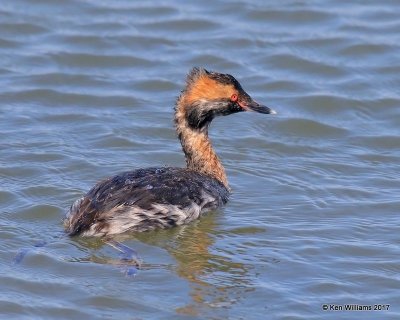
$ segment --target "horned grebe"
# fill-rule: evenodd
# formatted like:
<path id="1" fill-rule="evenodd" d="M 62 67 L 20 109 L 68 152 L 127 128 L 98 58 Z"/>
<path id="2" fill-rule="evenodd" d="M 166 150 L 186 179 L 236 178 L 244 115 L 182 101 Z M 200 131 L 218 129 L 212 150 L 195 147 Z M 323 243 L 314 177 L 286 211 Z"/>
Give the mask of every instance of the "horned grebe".
<path id="1" fill-rule="evenodd" d="M 186 86 L 177 100 L 175 110 L 175 125 L 186 159 L 187 168 L 164 167 L 141 169 L 123 173 L 99 182 L 84 196 L 73 203 L 65 220 L 65 228 L 69 235 L 96 236 L 110 236 L 130 231 L 144 231 L 186 224 L 200 217 L 203 213 L 218 208 L 227 202 L 230 191 L 224 169 L 213 149 L 208 136 L 208 128 L 214 117 L 227 115 L 244 111 L 253 111 L 266 114 L 276 114 L 273 110 L 257 103 L 244 91 L 238 81 L 232 75 L 210 72 L 201 68 L 194 68 L 187 76 Z"/>

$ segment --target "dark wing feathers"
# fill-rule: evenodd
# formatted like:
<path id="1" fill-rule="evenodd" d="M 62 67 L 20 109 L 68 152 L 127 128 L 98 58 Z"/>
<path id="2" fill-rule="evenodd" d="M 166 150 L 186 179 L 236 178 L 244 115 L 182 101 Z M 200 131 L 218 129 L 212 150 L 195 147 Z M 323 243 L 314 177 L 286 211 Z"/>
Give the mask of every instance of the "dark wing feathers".
<path id="1" fill-rule="evenodd" d="M 72 205 L 77 207 L 74 213 L 71 207 L 71 214 L 69 231 L 71 235 L 76 235 L 88 229 L 95 222 L 102 221 L 102 214 L 120 206 L 137 206 L 145 210 L 151 209 L 153 204 L 169 204 L 178 206 L 181 208 L 189 207 L 193 202 L 199 205 L 203 203 L 203 197 L 205 192 L 215 198 L 218 206 L 227 202 L 229 194 L 228 190 L 218 181 L 210 177 L 205 176 L 193 171 L 181 168 L 165 168 L 155 168 L 141 169 L 129 172 L 125 172 L 105 180 L 98 182 L 80 201 L 80 203 Z"/>

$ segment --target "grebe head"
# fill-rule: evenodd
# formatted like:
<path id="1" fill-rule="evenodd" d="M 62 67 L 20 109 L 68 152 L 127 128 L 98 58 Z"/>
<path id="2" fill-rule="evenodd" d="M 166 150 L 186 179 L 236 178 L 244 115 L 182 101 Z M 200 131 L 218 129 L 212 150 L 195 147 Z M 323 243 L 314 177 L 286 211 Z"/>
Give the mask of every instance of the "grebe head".
<path id="1" fill-rule="evenodd" d="M 244 111 L 252 111 L 265 114 L 277 114 L 274 110 L 256 102 L 247 94 L 236 79 L 232 75 L 213 72 L 200 68 L 193 68 L 187 78 L 187 84 L 178 100 L 177 107 L 177 115 L 180 119 L 183 114 L 187 124 L 192 129 L 207 131 L 208 126 L 214 117 L 222 115 L 222 116 Z"/>

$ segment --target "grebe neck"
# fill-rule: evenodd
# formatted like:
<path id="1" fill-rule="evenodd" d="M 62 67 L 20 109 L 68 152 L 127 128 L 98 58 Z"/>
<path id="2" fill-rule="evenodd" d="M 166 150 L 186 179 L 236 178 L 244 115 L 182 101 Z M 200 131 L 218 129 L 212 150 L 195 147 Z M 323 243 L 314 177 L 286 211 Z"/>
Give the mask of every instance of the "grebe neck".
<path id="1" fill-rule="evenodd" d="M 185 115 L 184 110 L 186 108 L 180 108 L 179 103 L 176 108 L 175 118 L 176 130 L 182 146 L 186 159 L 187 168 L 212 177 L 220 181 L 228 190 L 229 187 L 224 168 L 220 160 L 213 149 L 211 142 L 208 136 L 208 125 L 207 125 L 200 129 L 195 128 L 191 128 Z"/>

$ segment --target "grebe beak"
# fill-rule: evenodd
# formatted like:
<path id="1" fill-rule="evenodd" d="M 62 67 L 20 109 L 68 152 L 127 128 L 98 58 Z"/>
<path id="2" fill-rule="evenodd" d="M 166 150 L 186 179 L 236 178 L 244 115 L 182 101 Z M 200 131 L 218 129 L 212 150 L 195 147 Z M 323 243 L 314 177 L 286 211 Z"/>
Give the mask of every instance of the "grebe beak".
<path id="1" fill-rule="evenodd" d="M 260 113 L 265 114 L 276 114 L 278 113 L 274 110 L 264 105 L 262 105 L 258 103 L 253 100 L 250 101 L 252 102 L 239 102 L 239 105 L 246 111 L 251 111 Z"/>

